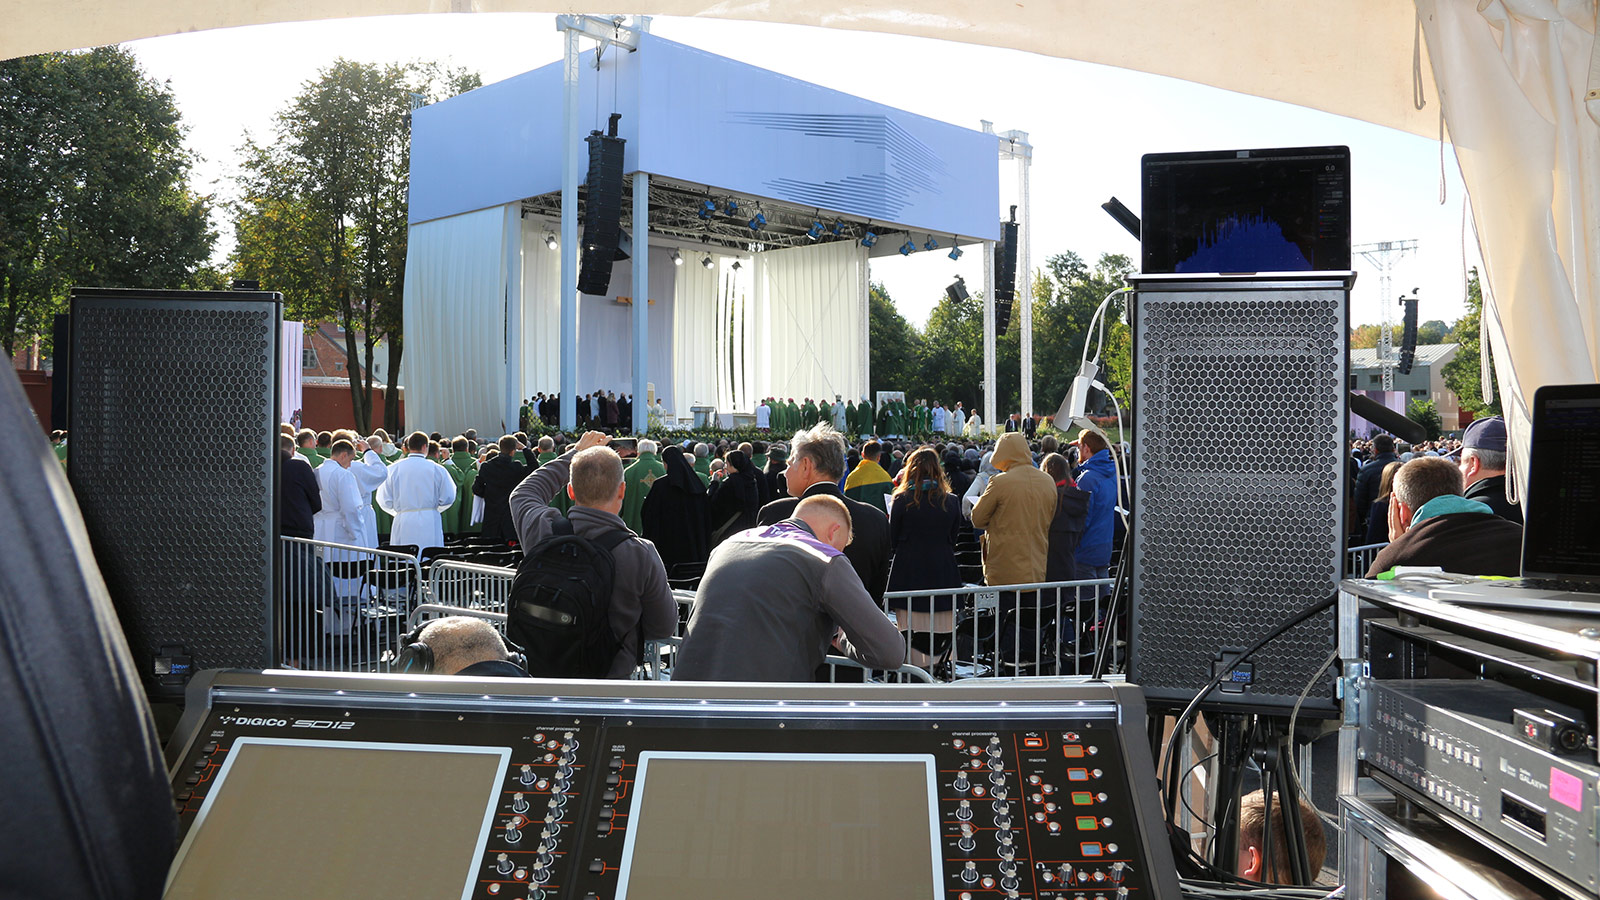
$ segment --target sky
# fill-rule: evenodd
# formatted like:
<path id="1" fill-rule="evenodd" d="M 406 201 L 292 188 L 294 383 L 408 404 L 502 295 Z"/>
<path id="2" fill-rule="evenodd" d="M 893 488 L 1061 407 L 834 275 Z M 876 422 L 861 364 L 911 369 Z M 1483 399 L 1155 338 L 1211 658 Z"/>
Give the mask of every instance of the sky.
<path id="1" fill-rule="evenodd" d="M 1352 149 L 1353 244 L 1415 239 L 1419 249 L 1395 266 L 1394 297 L 1420 289 L 1420 319 L 1453 321 L 1464 312 L 1464 265 L 1477 265 L 1476 247 L 1463 248 L 1464 191 L 1452 150 L 1438 142 L 1348 118 L 1164 77 L 1016 51 L 909 37 L 776 24 L 657 17 L 650 27 L 659 36 L 957 125 L 1027 131 L 1035 151 L 1030 176 L 1035 270 L 1056 253 L 1073 250 L 1092 264 L 1103 252 L 1138 256 L 1138 243 L 1099 208 L 1113 194 L 1138 212 L 1140 156 L 1153 152 L 1344 144 Z M 476 70 L 488 84 L 560 59 L 562 47 L 551 15 L 508 13 L 388 17 L 255 26 L 152 38 L 128 44 L 151 76 L 168 83 L 186 122 L 188 144 L 200 159 L 194 175 L 199 189 L 229 197 L 244 135 L 270 138 L 273 118 L 318 71 L 340 57 L 367 62 L 435 60 Z M 982 285 L 981 254 L 971 253 L 952 263 L 942 252 L 873 260 L 871 278 L 883 284 L 904 316 L 920 326 L 958 273 L 971 285 Z M 1380 293 L 1377 269 L 1358 260 L 1351 324 L 1380 321 Z M 1016 163 L 999 161 L 1002 209 L 1016 201 Z M 219 255 L 232 246 L 225 233 Z"/>

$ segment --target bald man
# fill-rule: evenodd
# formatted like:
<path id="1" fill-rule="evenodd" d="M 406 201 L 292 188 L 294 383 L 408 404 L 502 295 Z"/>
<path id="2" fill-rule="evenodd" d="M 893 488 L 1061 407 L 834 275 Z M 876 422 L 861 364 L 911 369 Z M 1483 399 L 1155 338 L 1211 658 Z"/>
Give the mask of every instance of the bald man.
<path id="1" fill-rule="evenodd" d="M 816 494 L 801 501 L 787 520 L 730 535 L 712 554 L 698 590 L 672 679 L 676 681 L 734 681 L 809 682 L 835 640 L 843 654 L 875 669 L 895 669 L 905 661 L 905 643 L 893 622 L 875 604 L 842 551 L 851 541 L 851 514 L 839 497 Z"/>
<path id="2" fill-rule="evenodd" d="M 451 616 L 432 621 L 420 630 L 413 645 L 418 644 L 426 645 L 432 655 L 432 665 L 424 671 L 428 674 L 491 677 L 527 677 L 527 673 L 513 659 L 509 648 L 500 634 L 489 622 L 478 618 L 462 616 Z M 395 672 L 401 674 L 419 674 L 418 656 L 403 654 Z"/>

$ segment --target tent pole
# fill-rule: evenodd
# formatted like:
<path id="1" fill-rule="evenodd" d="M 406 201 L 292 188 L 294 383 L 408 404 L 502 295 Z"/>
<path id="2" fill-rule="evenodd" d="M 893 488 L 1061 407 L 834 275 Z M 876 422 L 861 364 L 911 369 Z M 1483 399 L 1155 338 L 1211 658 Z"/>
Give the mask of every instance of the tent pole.
<path id="1" fill-rule="evenodd" d="M 506 321 L 505 415 L 502 434 L 516 431 L 519 424 L 519 413 L 523 395 L 522 302 L 523 297 L 522 256 L 522 216 L 519 204 L 510 204 L 505 209 L 503 236 L 507 284 L 505 293 Z"/>
<path id="2" fill-rule="evenodd" d="M 996 241 L 985 241 L 983 245 L 984 261 L 983 340 L 984 363 L 983 376 L 983 424 L 992 428 L 996 421 L 997 398 L 996 393 L 996 364 L 995 267 Z"/>
<path id="3" fill-rule="evenodd" d="M 570 434 L 576 427 L 576 384 L 578 297 L 577 292 L 578 244 L 577 209 L 579 128 L 578 124 L 579 52 L 580 31 L 567 26 L 564 30 L 563 101 L 563 170 L 561 196 L 560 303 L 560 429 Z"/>
<path id="4" fill-rule="evenodd" d="M 648 321 L 649 311 L 649 174 L 637 171 L 633 176 L 632 187 L 633 210 L 632 215 L 633 258 L 632 263 L 632 432 L 637 436 L 646 432 L 648 411 L 647 396 L 647 384 L 649 352 Z"/>

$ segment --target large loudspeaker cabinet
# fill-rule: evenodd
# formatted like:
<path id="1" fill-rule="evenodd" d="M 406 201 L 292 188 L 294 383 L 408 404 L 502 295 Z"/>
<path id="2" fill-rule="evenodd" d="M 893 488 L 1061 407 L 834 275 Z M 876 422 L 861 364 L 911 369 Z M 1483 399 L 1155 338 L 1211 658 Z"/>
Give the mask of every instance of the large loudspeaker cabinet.
<path id="1" fill-rule="evenodd" d="M 589 166 L 583 211 L 584 227 L 578 286 L 580 293 L 591 295 L 603 295 L 608 291 L 611 275 L 621 236 L 620 222 L 623 188 L 624 140 L 615 136 L 614 120 L 611 135 L 595 131 L 587 139 L 589 150 Z"/>
<path id="2" fill-rule="evenodd" d="M 74 289 L 71 298 L 71 444 L 67 470 L 98 562 L 142 677 L 154 692 L 179 690 L 189 671 L 221 667 L 261 668 L 273 662 L 278 539 L 276 423 L 281 296 L 275 293 Z"/>
<path id="3" fill-rule="evenodd" d="M 1229 661 L 1276 625 L 1330 595 L 1342 577 L 1346 480 L 1348 272 L 1252 276 L 1138 275 L 1132 309 L 1134 416 L 1132 473 L 1130 679 L 1143 686 L 1153 703 L 1175 704 L 1189 701 Z M 1335 646 L 1334 614 L 1328 610 L 1268 644 L 1235 681 L 1211 693 L 1211 705 L 1286 712 Z M 1332 675 L 1324 675 L 1302 708 L 1313 715 L 1332 713 Z"/>

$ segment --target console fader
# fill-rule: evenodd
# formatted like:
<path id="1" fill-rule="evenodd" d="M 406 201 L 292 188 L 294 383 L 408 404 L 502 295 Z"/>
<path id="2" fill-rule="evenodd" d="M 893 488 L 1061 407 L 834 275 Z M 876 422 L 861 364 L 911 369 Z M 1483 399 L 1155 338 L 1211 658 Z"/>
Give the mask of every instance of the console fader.
<path id="1" fill-rule="evenodd" d="M 1176 875 L 1162 831 L 1138 690 L 1121 684 L 968 687 L 675 685 L 222 673 L 192 690 L 189 712 L 175 744 L 174 784 L 185 836 L 167 896 L 199 896 L 233 889 L 230 878 L 262 887 L 288 863 L 330 895 L 345 888 L 351 862 L 377 867 L 403 865 L 419 896 L 572 900 L 861 896 L 922 898 L 1069 900 L 1177 898 Z M 417 785 L 411 790 L 362 790 L 366 778 Z M 296 825 L 262 823 L 260 810 L 269 804 Z M 275 846 L 280 860 L 265 864 L 251 853 L 264 842 Z M 344 794 L 346 805 L 329 810 L 329 792 Z M 323 863 L 337 844 L 341 863 Z M 377 821 L 385 840 L 368 840 Z"/>

